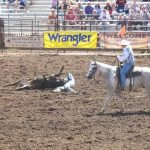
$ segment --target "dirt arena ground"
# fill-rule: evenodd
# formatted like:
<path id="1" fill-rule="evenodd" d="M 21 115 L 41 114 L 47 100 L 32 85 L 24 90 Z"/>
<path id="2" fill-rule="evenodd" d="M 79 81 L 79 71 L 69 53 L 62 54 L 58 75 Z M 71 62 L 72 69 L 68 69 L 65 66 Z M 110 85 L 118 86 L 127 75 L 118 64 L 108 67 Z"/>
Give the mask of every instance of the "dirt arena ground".
<path id="1" fill-rule="evenodd" d="M 150 150 L 150 102 L 143 89 L 130 93 L 124 93 L 124 98 L 125 110 L 124 114 L 115 113 L 119 111 L 118 106 L 118 101 L 115 95 L 108 108 L 108 113 L 104 115 L 96 115 L 101 110 L 105 93 L 103 80 L 99 76 L 96 81 L 92 80 L 90 81 L 86 79 L 86 74 L 91 56 L 62 56 L 40 55 L 25 55 L 4 55 L 0 56 L 0 86 L 1 84 L 0 92 L 0 150 Z M 3 88 L 2 86 L 22 78 L 31 78 L 39 75 L 57 73 L 63 64 L 65 66 L 64 73 L 71 72 L 74 76 L 76 80 L 76 84 L 75 89 L 80 93 L 76 95 L 69 93 L 53 93 L 48 89 L 43 91 L 37 90 L 32 90 L 16 91 L 11 88 Z M 150 66 L 150 58 L 145 56 L 136 58 L 138 66 Z M 114 61 L 114 57 L 104 56 L 96 56 L 97 60 L 110 64 Z"/>

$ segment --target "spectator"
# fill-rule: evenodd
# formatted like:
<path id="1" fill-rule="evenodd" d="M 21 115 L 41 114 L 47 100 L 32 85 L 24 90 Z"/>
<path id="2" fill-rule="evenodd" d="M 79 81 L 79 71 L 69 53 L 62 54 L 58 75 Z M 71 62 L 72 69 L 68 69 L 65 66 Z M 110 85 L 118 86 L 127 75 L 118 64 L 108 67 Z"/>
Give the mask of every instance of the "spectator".
<path id="1" fill-rule="evenodd" d="M 138 5 L 137 0 L 133 0 L 133 4 L 131 4 L 131 9 L 137 12 L 139 9 L 139 3 Z"/>
<path id="2" fill-rule="evenodd" d="M 99 4 L 96 4 L 94 8 L 96 10 L 97 14 L 99 14 L 100 15 L 102 11 L 102 10 Z"/>
<path id="3" fill-rule="evenodd" d="M 140 14 L 141 12 L 142 18 L 143 21 L 144 19 L 143 24 L 143 30 L 146 31 L 147 31 L 147 26 L 149 18 L 149 14 L 150 14 L 147 8 L 145 7 L 147 6 L 142 6 L 141 9 Z M 147 20 L 147 21 L 146 22 L 146 20 Z"/>
<path id="4" fill-rule="evenodd" d="M 142 13 L 141 15 L 140 10 L 135 11 L 133 10 L 132 9 L 129 17 L 130 17 L 129 25 L 131 30 L 137 30 L 137 29 L 140 25 L 140 29 L 142 29 L 143 22 L 142 19 L 143 21 Z"/>
<path id="5" fill-rule="evenodd" d="M 62 24 L 65 25 L 66 25 L 65 17 L 67 9 L 69 6 L 68 1 L 64 0 L 62 0 L 60 5 L 59 8 L 59 13 L 63 14 L 62 15 L 58 17 L 62 20 Z M 63 26 L 63 27 L 65 31 L 65 26 Z"/>
<path id="6" fill-rule="evenodd" d="M 81 30 L 87 29 L 86 28 L 86 19 L 87 19 L 85 14 L 83 10 L 81 9 L 80 8 L 79 17 L 78 15 L 78 20 L 80 20 L 79 23 L 81 26 Z"/>
<path id="7" fill-rule="evenodd" d="M 28 4 L 32 5 L 32 3 L 33 5 L 32 0 L 28 0 L 31 2 Z"/>
<path id="8" fill-rule="evenodd" d="M 53 0 L 51 1 L 52 7 L 52 8 L 56 9 L 59 4 L 59 0 Z"/>
<path id="9" fill-rule="evenodd" d="M 104 6 L 104 10 L 105 8 L 109 13 L 111 17 L 112 14 L 112 7 L 110 2 L 108 0 L 106 3 L 106 6 Z"/>
<path id="10" fill-rule="evenodd" d="M 16 0 L 7 0 L 7 9 L 9 10 L 10 5 L 16 6 L 15 7 L 15 12 L 17 12 L 17 7 L 18 1 Z"/>
<path id="11" fill-rule="evenodd" d="M 117 19 L 117 21 L 118 19 L 117 26 L 121 26 L 122 28 L 122 23 L 124 19 L 123 18 L 123 14 L 119 14 Z"/>
<path id="12" fill-rule="evenodd" d="M 135 26 L 136 16 L 137 14 L 135 10 L 134 12 L 133 8 L 130 12 L 129 17 L 129 24 L 128 22 L 129 26 L 130 31 L 131 30 L 135 30 L 136 29 Z"/>
<path id="13" fill-rule="evenodd" d="M 70 7 L 71 6 L 73 5 L 73 2 L 70 0 L 68 0 L 67 3 Z"/>
<path id="14" fill-rule="evenodd" d="M 48 20 L 48 24 L 53 25 L 57 25 L 57 23 L 56 22 L 58 21 L 56 21 L 57 17 L 56 13 L 54 9 L 52 9 L 48 17 L 49 21 Z"/>
<path id="15" fill-rule="evenodd" d="M 123 13 L 124 12 L 124 8 L 127 1 L 125 0 L 116 0 L 116 11 L 119 13 Z"/>
<path id="16" fill-rule="evenodd" d="M 127 14 L 128 15 L 130 10 L 129 5 L 130 4 L 126 3 L 124 9 L 125 14 Z"/>
<path id="17" fill-rule="evenodd" d="M 59 7 L 59 9 L 64 10 L 68 9 L 67 8 L 68 4 L 66 0 L 62 0 L 62 2 Z"/>
<path id="18" fill-rule="evenodd" d="M 90 2 L 88 2 L 87 6 L 85 8 L 85 15 L 86 13 L 87 17 L 91 17 L 91 15 L 93 11 L 93 7 L 92 7 Z"/>
<path id="19" fill-rule="evenodd" d="M 19 3 L 16 4 L 19 4 L 19 8 L 21 9 L 25 9 L 27 13 L 28 9 L 28 8 L 26 0 L 19 0 Z"/>
<path id="20" fill-rule="evenodd" d="M 127 23 L 127 16 L 122 14 L 119 14 L 118 18 L 117 27 L 121 28 L 125 25 L 126 27 Z"/>
<path id="21" fill-rule="evenodd" d="M 98 30 L 98 26 L 97 26 L 99 22 L 98 20 L 99 20 L 100 15 L 98 15 L 96 10 L 93 10 L 91 18 L 92 22 L 91 20 L 91 25 L 95 25 L 93 27 L 95 28 L 96 25 L 96 30 Z"/>
<path id="22" fill-rule="evenodd" d="M 66 14 L 65 18 L 67 21 L 69 25 L 75 25 L 77 20 L 77 14 L 74 12 L 72 7 L 71 6 Z"/>
<path id="23" fill-rule="evenodd" d="M 80 10 L 77 6 L 73 6 L 73 10 L 77 15 L 78 17 L 78 13 L 79 15 Z"/>
<path id="24" fill-rule="evenodd" d="M 109 21 L 111 20 L 109 12 L 105 9 L 104 8 L 99 18 L 101 20 L 100 25 L 104 26 L 102 28 L 102 29 L 107 30 L 108 29 L 108 25 L 111 23 Z"/>
<path id="25" fill-rule="evenodd" d="M 140 14 L 140 10 L 141 9 L 137 10 L 136 14 L 136 18 L 137 22 L 136 20 L 135 23 L 136 29 L 142 29 L 143 23 L 142 19 L 143 19 L 141 12 Z"/>
<path id="26" fill-rule="evenodd" d="M 80 1 L 79 3 L 78 1 L 77 6 L 80 10 L 82 9 L 83 11 L 83 7 Z"/>
<path id="27" fill-rule="evenodd" d="M 118 13 L 116 11 L 116 3 L 112 3 L 111 7 L 112 5 L 112 13 L 111 18 L 114 19 L 117 15 Z"/>
<path id="28" fill-rule="evenodd" d="M 98 15 L 96 10 L 94 10 L 92 11 L 91 20 L 99 20 L 99 17 L 101 16 Z"/>

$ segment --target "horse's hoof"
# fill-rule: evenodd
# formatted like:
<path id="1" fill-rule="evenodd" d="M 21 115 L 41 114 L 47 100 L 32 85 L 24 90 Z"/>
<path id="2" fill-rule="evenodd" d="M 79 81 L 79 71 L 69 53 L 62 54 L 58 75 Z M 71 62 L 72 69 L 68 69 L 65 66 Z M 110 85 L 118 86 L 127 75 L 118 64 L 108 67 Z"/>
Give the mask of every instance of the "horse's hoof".
<path id="1" fill-rule="evenodd" d="M 124 111 L 124 109 L 120 109 L 120 113 L 123 113 Z"/>
<path id="2" fill-rule="evenodd" d="M 103 115 L 104 113 L 104 111 L 100 111 L 100 112 L 96 114 L 98 115 Z"/>
<path id="3" fill-rule="evenodd" d="M 122 110 L 118 113 L 123 114 L 124 111 Z"/>

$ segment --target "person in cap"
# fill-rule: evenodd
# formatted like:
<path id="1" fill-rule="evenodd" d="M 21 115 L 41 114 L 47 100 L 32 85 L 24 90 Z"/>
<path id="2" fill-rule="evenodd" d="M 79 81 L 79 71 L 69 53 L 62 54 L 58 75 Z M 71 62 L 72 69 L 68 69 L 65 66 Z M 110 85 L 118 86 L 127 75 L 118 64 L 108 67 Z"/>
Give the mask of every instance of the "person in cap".
<path id="1" fill-rule="evenodd" d="M 120 81 L 121 81 L 120 85 L 121 83 L 120 88 L 122 90 L 124 90 L 125 85 L 126 75 L 129 71 L 131 69 L 134 67 L 135 61 L 134 54 L 132 49 L 130 45 L 130 42 L 126 40 L 121 40 L 120 44 L 123 50 L 123 53 L 122 54 L 117 56 L 118 61 L 122 63 L 123 65 L 120 69 Z"/>

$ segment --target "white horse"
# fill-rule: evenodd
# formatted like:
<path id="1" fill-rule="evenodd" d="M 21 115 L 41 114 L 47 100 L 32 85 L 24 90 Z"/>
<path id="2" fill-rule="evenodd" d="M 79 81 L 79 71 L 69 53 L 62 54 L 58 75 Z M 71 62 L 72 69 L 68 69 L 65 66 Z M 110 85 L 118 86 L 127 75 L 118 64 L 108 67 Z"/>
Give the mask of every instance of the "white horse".
<path id="1" fill-rule="evenodd" d="M 104 102 L 104 104 L 100 113 L 104 113 L 106 111 L 108 104 L 111 100 L 111 98 L 115 92 L 119 97 L 120 111 L 123 112 L 124 110 L 124 108 L 122 100 L 120 94 L 121 93 L 117 91 L 118 83 L 117 70 L 116 72 L 117 66 L 114 66 L 102 63 L 101 62 L 91 61 L 89 68 L 89 70 L 87 74 L 87 78 L 90 79 L 92 79 L 95 74 L 96 73 L 100 74 L 104 79 L 104 80 L 106 87 L 107 93 Z M 133 77 L 132 83 L 133 85 L 132 89 L 133 91 L 140 88 L 145 88 L 147 92 L 149 99 L 150 97 L 150 68 L 146 67 L 135 67 L 134 70 L 140 72 L 140 75 Z M 128 78 L 127 77 L 125 85 L 125 89 L 123 90 L 129 90 L 130 88 L 130 79 Z"/>

